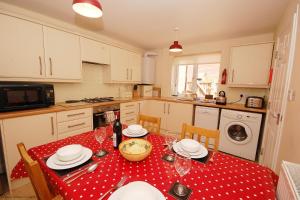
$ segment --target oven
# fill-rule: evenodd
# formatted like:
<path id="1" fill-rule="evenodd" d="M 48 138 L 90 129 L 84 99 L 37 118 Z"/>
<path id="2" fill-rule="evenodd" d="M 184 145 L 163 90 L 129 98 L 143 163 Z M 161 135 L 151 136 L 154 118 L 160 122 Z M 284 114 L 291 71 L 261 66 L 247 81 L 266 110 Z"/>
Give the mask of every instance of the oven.
<path id="1" fill-rule="evenodd" d="M 114 121 L 111 120 L 111 116 L 109 121 L 108 116 L 109 115 L 113 112 L 114 116 L 114 120 L 116 116 L 120 117 L 120 105 L 118 104 L 113 104 L 111 105 L 102 106 L 94 107 L 93 110 L 93 127 L 94 129 L 98 127 L 103 127 L 109 125 L 111 125 Z"/>

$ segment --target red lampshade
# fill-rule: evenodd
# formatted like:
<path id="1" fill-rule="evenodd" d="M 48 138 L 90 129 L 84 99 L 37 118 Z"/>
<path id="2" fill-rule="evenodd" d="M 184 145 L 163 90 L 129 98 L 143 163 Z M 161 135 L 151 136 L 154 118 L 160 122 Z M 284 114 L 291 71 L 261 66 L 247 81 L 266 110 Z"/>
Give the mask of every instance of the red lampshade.
<path id="1" fill-rule="evenodd" d="M 73 0 L 73 6 L 72 6 L 74 11 L 79 14 L 86 17 L 94 18 L 98 18 L 102 16 L 103 12 L 102 13 L 102 8 L 100 2 L 97 0 Z"/>
<path id="2" fill-rule="evenodd" d="M 182 47 L 179 43 L 178 41 L 174 41 L 174 43 L 170 46 L 169 51 L 172 52 L 181 52 L 182 51 Z"/>

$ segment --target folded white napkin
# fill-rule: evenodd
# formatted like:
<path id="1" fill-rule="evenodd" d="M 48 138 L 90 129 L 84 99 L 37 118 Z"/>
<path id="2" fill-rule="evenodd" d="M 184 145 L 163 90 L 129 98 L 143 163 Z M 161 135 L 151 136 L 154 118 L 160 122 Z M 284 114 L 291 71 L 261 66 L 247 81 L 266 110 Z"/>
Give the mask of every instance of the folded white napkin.
<path id="1" fill-rule="evenodd" d="M 115 116 L 114 111 L 106 111 L 105 114 L 106 123 L 113 123 L 115 120 Z"/>

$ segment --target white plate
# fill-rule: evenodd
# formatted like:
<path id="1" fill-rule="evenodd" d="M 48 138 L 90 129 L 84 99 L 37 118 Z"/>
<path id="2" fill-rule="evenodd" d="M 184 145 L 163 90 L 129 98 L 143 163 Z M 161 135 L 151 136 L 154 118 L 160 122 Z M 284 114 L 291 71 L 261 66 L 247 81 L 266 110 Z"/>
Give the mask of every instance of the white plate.
<path id="1" fill-rule="evenodd" d="M 56 154 L 56 159 L 53 159 L 53 162 L 57 165 L 62 165 L 64 166 L 73 164 L 77 162 L 78 162 L 85 157 L 85 154 L 82 153 L 79 157 L 73 160 L 69 161 L 62 161 L 58 159 L 58 158 Z"/>
<path id="2" fill-rule="evenodd" d="M 82 153 L 84 156 L 81 160 L 75 163 L 68 165 L 58 165 L 54 163 L 57 161 L 57 158 L 55 154 L 50 157 L 49 158 L 46 163 L 47 166 L 52 169 L 57 170 L 62 170 L 72 168 L 80 165 L 87 161 L 91 158 L 93 153 L 91 149 L 84 147 L 83 146 L 83 151 Z"/>
<path id="3" fill-rule="evenodd" d="M 182 139 L 179 144 L 181 145 L 181 148 L 190 153 L 194 153 L 199 151 L 201 149 L 201 145 L 198 141 L 191 139 Z"/>
<path id="4" fill-rule="evenodd" d="M 201 144 L 201 149 L 198 151 L 193 153 L 189 152 L 184 151 L 189 154 L 191 157 L 192 158 L 197 159 L 202 158 L 208 155 L 208 150 L 202 145 Z M 173 145 L 173 147 L 174 151 L 180 155 L 185 156 L 180 153 L 185 150 L 182 149 L 179 143 L 178 141 L 177 143 Z"/>
<path id="5" fill-rule="evenodd" d="M 147 130 L 143 128 L 142 130 L 144 130 L 139 134 L 133 134 L 135 135 L 128 133 L 128 131 L 129 130 L 125 129 L 122 131 L 123 135 L 124 135 L 128 137 L 141 137 L 147 134 L 149 132 Z"/>
<path id="6" fill-rule="evenodd" d="M 134 181 L 136 182 L 131 182 L 115 191 L 108 199 L 109 200 L 142 200 L 140 199 L 147 200 L 163 200 L 167 199 L 164 196 L 158 189 L 147 183 L 142 181 Z"/>

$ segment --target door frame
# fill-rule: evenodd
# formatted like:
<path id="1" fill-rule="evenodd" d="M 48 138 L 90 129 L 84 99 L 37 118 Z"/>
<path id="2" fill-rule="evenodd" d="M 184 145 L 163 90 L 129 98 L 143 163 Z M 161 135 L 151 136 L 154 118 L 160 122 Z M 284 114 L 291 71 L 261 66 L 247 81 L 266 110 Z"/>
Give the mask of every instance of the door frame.
<path id="1" fill-rule="evenodd" d="M 273 156 L 271 163 L 271 170 L 275 170 L 277 162 L 278 162 L 278 156 L 280 148 L 284 124 L 284 120 L 286 112 L 289 91 L 291 79 L 292 71 L 293 71 L 295 54 L 297 36 L 299 17 L 298 19 L 299 13 L 299 4 L 297 4 L 296 9 L 296 10 L 293 15 L 292 21 L 291 34 L 290 48 L 287 68 L 285 80 L 285 84 L 283 96 L 282 101 L 281 114 L 280 119 L 280 123 L 278 127 L 278 133 L 276 136 L 275 140 L 275 144 Z M 259 162 L 265 165 L 264 160 L 264 156 L 265 154 L 264 151 L 262 156 L 260 156 Z M 266 141 L 263 141 L 262 145 L 263 143 L 262 149 L 265 149 Z M 269 112 L 268 110 L 267 115 L 265 122 L 267 123 L 267 121 L 269 117 Z M 268 125 L 266 124 L 264 128 L 264 132 L 265 134 Z M 264 140 L 268 137 L 264 136 Z M 278 42 L 278 37 L 277 40 Z"/>

